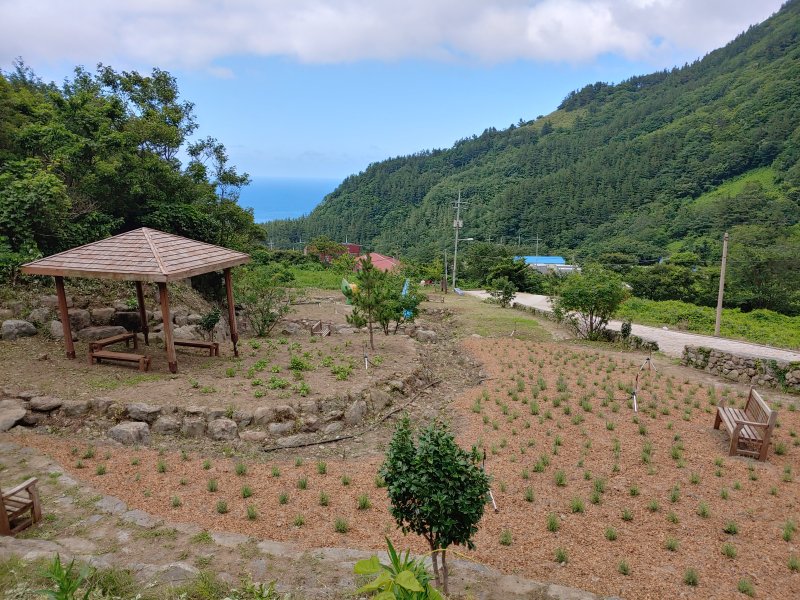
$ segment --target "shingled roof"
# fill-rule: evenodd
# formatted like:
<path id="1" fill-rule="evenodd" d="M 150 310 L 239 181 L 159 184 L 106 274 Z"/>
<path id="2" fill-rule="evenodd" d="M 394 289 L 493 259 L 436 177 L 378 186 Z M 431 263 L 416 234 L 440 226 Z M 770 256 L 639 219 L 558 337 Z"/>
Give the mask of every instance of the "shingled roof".
<path id="1" fill-rule="evenodd" d="M 209 272 L 221 270 L 249 262 L 249 255 L 218 246 L 148 228 L 141 228 L 49 256 L 23 265 L 22 272 L 26 274 L 157 282 L 169 282 Z"/>

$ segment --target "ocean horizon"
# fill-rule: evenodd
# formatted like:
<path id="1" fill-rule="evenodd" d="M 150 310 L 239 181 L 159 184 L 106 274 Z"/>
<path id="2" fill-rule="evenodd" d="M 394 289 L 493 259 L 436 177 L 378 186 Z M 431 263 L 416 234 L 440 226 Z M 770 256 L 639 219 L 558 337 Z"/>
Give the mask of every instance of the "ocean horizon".
<path id="1" fill-rule="evenodd" d="M 238 204 L 245 208 L 253 208 L 255 223 L 262 223 L 279 219 L 295 218 L 308 214 L 323 200 L 325 196 L 335 190 L 342 180 L 338 179 L 273 177 L 253 177 L 250 184 L 242 189 Z"/>

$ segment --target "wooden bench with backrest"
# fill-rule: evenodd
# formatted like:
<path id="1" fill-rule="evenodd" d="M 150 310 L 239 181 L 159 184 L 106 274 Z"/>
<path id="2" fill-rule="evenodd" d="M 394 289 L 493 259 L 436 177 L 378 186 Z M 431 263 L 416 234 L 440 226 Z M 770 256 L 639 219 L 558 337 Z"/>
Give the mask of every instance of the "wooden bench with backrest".
<path id="1" fill-rule="evenodd" d="M 719 429 L 720 425 L 724 425 L 730 436 L 729 455 L 739 454 L 756 458 L 761 461 L 766 460 L 771 436 L 777 420 L 777 411 L 772 410 L 757 392 L 751 387 L 744 410 L 725 406 L 723 399 L 717 409 L 714 425 L 714 429 Z"/>
<path id="2" fill-rule="evenodd" d="M 139 371 L 143 372 L 148 370 L 150 366 L 151 358 L 143 355 L 130 353 L 125 353 L 106 350 L 98 350 L 96 351 L 90 350 L 89 355 L 90 364 L 99 363 L 103 360 L 114 360 L 118 361 L 138 363 Z"/>
<path id="3" fill-rule="evenodd" d="M 209 356 L 219 356 L 219 342 L 213 342 L 194 340 L 176 340 L 173 342 L 175 346 L 191 347 L 207 349 L 209 352 Z"/>
<path id="4" fill-rule="evenodd" d="M 36 488 L 37 478 L 32 478 L 7 491 L 0 491 L 0 535 L 13 535 L 42 519 L 41 508 L 38 492 Z"/>
<path id="5" fill-rule="evenodd" d="M 93 341 L 89 343 L 91 351 L 101 350 L 106 346 L 118 343 L 125 342 L 127 348 L 129 346 L 131 341 L 133 341 L 133 349 L 138 349 L 138 341 L 136 333 L 124 333 Z"/>

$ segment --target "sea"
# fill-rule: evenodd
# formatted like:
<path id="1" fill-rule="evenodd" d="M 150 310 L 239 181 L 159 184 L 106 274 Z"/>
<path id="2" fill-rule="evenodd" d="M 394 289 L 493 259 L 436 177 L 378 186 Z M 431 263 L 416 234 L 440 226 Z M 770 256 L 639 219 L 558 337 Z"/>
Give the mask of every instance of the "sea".
<path id="1" fill-rule="evenodd" d="M 256 224 L 278 219 L 294 218 L 307 214 L 322 201 L 327 194 L 333 191 L 342 181 L 338 179 L 294 178 L 253 177 L 250 184 L 242 189 L 239 201 L 240 206 L 253 208 Z"/>

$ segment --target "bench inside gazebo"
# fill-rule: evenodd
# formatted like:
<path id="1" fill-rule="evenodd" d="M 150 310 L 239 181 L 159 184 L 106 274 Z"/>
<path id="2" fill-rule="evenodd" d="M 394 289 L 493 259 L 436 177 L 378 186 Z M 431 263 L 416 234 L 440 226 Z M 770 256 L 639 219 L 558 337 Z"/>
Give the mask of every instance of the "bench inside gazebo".
<path id="1" fill-rule="evenodd" d="M 215 271 L 223 271 L 226 291 L 230 332 L 234 353 L 238 357 L 238 337 L 232 287 L 231 268 L 249 262 L 249 255 L 241 252 L 148 228 L 141 228 L 72 249 L 25 264 L 21 269 L 24 274 L 51 276 L 55 279 L 60 317 L 63 328 L 67 358 L 75 359 L 75 353 L 64 285 L 64 277 L 98 278 L 135 281 L 139 316 L 145 344 L 149 345 L 148 325 L 144 301 L 143 282 L 155 283 L 158 287 L 163 323 L 163 333 L 170 372 L 177 373 L 176 345 L 208 348 L 210 355 L 218 355 L 218 344 L 207 342 L 193 342 L 173 339 L 167 283 Z M 125 334 L 90 344 L 90 361 L 115 360 L 138 362 L 141 371 L 149 367 L 149 357 L 129 352 L 123 353 L 106 350 L 105 346 L 115 343 L 133 341 L 134 349 L 138 347 L 135 334 Z"/>

